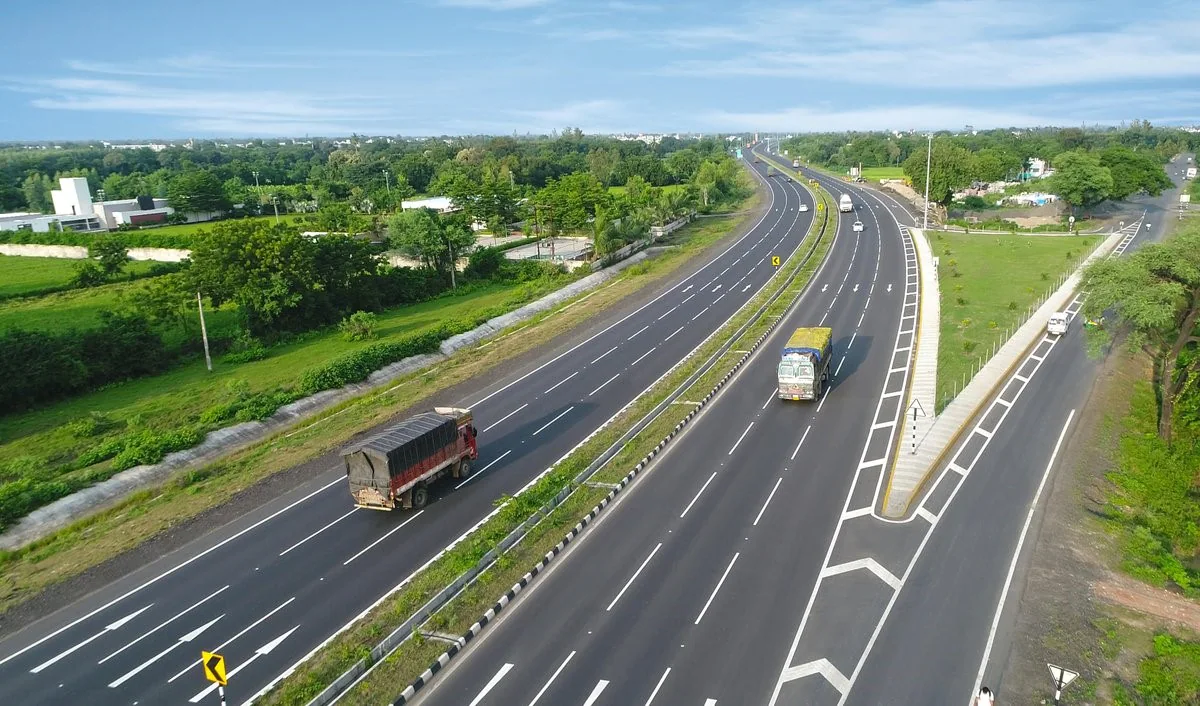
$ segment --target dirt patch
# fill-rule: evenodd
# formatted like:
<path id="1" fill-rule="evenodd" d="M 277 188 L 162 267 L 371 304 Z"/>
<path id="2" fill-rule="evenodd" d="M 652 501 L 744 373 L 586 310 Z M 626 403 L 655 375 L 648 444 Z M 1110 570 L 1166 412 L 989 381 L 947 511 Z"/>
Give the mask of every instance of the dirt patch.
<path id="1" fill-rule="evenodd" d="M 171 526 L 128 550 L 67 579 L 49 586 L 0 614 L 0 637 L 4 637 L 114 581 L 236 520 L 327 471 L 333 465 L 332 454 L 321 454 L 303 463 L 266 477 L 234 495 L 227 501 Z M 694 256 L 665 277 L 605 306 L 596 305 L 605 298 L 598 295 L 581 308 L 590 309 L 589 316 L 532 351 L 488 368 L 486 373 L 432 395 L 390 417 L 386 422 L 433 406 L 459 404 L 478 395 L 497 380 L 518 376 L 586 339 L 594 331 L 609 325 L 660 294 L 680 280 L 694 273 L 709 260 L 747 232 L 767 211 L 769 199 L 759 197 L 757 206 L 746 213 L 743 220 L 730 234 Z M 549 326 L 563 325 L 560 318 L 542 323 Z M 0 576 L 0 593 L 6 589 Z"/>
<path id="2" fill-rule="evenodd" d="M 1149 652 L 1152 632 L 1165 629 L 1200 632 L 1200 604 L 1111 571 L 1121 560 L 1114 536 L 1105 529 L 1105 501 L 1110 487 L 1105 475 L 1111 471 L 1135 385 L 1149 378 L 1150 371 L 1144 357 L 1132 358 L 1119 349 L 1107 357 L 1080 412 L 1076 428 L 1067 441 L 1060 471 L 1053 479 L 1049 495 L 1042 502 L 1042 516 L 1024 585 L 1013 585 L 1020 593 L 1019 611 L 1007 655 L 998 653 L 992 658 L 1003 666 L 998 692 L 1004 704 L 1049 704 L 1053 696 L 1046 663 L 1060 664 L 1081 673 L 1080 681 L 1064 692 L 1062 704 L 1113 704 L 1112 678 L 1128 683 L 1137 682 L 1140 658 Z"/>

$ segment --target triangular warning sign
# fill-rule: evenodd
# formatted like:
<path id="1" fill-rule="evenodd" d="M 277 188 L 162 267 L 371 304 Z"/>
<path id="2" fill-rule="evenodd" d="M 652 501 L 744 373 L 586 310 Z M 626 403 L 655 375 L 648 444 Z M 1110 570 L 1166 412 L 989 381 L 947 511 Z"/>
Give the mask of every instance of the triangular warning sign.
<path id="1" fill-rule="evenodd" d="M 1054 681 L 1055 687 L 1058 690 L 1064 689 L 1071 683 L 1078 678 L 1079 674 L 1070 670 L 1048 663 L 1047 665 Z"/>

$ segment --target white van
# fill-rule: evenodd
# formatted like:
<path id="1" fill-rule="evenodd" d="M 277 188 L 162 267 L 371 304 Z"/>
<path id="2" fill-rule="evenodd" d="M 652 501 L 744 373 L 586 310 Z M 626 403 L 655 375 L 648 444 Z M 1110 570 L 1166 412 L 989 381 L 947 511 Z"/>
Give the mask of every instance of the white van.
<path id="1" fill-rule="evenodd" d="M 853 209 L 853 205 L 852 200 L 849 194 L 842 194 L 839 201 L 839 211 L 845 213 L 851 212 Z"/>
<path id="2" fill-rule="evenodd" d="M 1049 318 L 1047 325 L 1047 330 L 1049 334 L 1056 335 L 1062 335 L 1067 332 L 1069 320 L 1068 314 L 1064 312 L 1055 312 Z"/>

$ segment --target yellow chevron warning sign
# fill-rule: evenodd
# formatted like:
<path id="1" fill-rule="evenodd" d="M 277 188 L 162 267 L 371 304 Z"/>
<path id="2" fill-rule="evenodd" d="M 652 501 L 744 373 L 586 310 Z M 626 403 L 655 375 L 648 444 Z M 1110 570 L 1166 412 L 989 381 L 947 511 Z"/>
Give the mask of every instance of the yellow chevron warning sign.
<path id="1" fill-rule="evenodd" d="M 779 267 L 781 263 L 781 259 L 780 256 L 771 256 L 771 263 L 773 267 Z"/>
<path id="2" fill-rule="evenodd" d="M 206 679 L 219 685 L 223 686 L 227 685 L 226 669 L 224 657 L 218 654 L 202 651 L 202 662 Z"/>

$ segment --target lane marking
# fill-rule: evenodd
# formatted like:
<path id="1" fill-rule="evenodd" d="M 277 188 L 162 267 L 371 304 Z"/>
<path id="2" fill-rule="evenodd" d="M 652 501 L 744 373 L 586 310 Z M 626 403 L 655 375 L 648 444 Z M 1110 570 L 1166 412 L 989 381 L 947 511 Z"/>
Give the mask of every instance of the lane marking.
<path id="1" fill-rule="evenodd" d="M 791 681 L 815 674 L 819 674 L 844 697 L 851 685 L 849 680 L 833 665 L 825 657 L 817 660 L 785 669 L 780 679 L 780 683 Z"/>
<path id="2" fill-rule="evenodd" d="M 297 599 L 293 596 L 259 619 L 236 634 L 228 640 L 219 645 L 211 651 L 218 652 L 260 624 L 295 600 Z M 202 661 L 198 659 L 189 664 L 182 670 L 168 680 L 168 683 L 172 683 L 181 676 L 197 667 L 201 665 Z"/>
<path id="3" fill-rule="evenodd" d="M 307 536 L 283 551 L 279 553 L 280 558 L 334 525 L 357 511 L 360 508 L 356 507 L 349 511 Z"/>
<path id="4" fill-rule="evenodd" d="M 692 317 L 692 321 L 695 321 L 697 319 L 706 312 L 711 307 L 707 306 L 694 316 Z"/>
<path id="5" fill-rule="evenodd" d="M 601 694 L 609 683 L 607 680 L 600 680 L 584 703 L 584 706 L 592 706 L 598 699 Z"/>
<path id="6" fill-rule="evenodd" d="M 695 621 L 693 625 L 698 625 L 701 621 L 723 584 L 730 572 L 740 553 L 735 553 L 732 559 L 714 589 Z"/>
<path id="7" fill-rule="evenodd" d="M 421 509 L 403 522 L 379 538 L 357 553 L 344 562 L 342 562 L 344 567 L 398 531 L 421 515 L 425 510 Z"/>
<path id="8" fill-rule="evenodd" d="M 52 658 L 31 669 L 30 672 L 36 674 L 44 670 L 108 633 L 118 630 L 155 604 L 151 603 L 108 625 L 88 638 L 61 652 Z"/>
<path id="9" fill-rule="evenodd" d="M 761 518 L 774 495 L 778 489 L 782 481 L 782 477 L 780 477 L 770 493 L 751 526 L 756 526 Z"/>
<path id="10" fill-rule="evenodd" d="M 612 352 L 617 349 L 618 346 L 614 346 L 590 362 L 589 365 L 593 365 L 605 357 Z"/>
<path id="11" fill-rule="evenodd" d="M 551 387 L 544 391 L 543 394 L 548 394 L 580 373 L 578 370 L 570 374 L 570 375 L 556 383 Z M 487 429 L 483 430 L 487 432 Z"/>
<path id="12" fill-rule="evenodd" d="M 670 308 L 670 309 L 660 316 L 656 319 L 661 321 L 661 320 L 665 318 L 675 311 L 679 307 L 677 305 Z"/>
<path id="13" fill-rule="evenodd" d="M 846 359 L 846 356 L 843 356 L 838 365 L 835 371 L 834 377 L 837 377 L 840 373 L 840 371 Z"/>
<path id="14" fill-rule="evenodd" d="M 509 449 L 486 465 L 481 469 L 473 473 L 465 480 L 455 486 L 456 490 L 471 482 L 500 461 L 507 456 L 512 453 L 512 449 Z"/>
<path id="15" fill-rule="evenodd" d="M 739 445 L 744 439 L 751 429 L 754 426 L 755 422 L 750 422 L 747 427 L 742 434 L 731 448 L 727 455 L 731 456 Z"/>
<path id="16" fill-rule="evenodd" d="M 761 408 L 761 410 L 765 410 L 770 403 L 777 397 L 778 393 L 778 388 L 770 394 L 767 401 L 766 401 Z"/>
<path id="17" fill-rule="evenodd" d="M 1026 516 L 1017 545 L 1013 553 L 1002 592 L 999 598 L 989 632 L 979 670 L 976 679 L 973 693 L 978 693 L 994 642 L 1005 603 L 1026 538 L 1035 512 L 1075 413 L 1075 409 L 1071 409 L 1058 437 Z"/>
<path id="18" fill-rule="evenodd" d="M 190 606 L 129 643 L 112 653 L 97 662 L 98 665 L 104 663 L 145 638 L 204 603 L 228 589 L 231 585 L 226 585 Z"/>
<path id="19" fill-rule="evenodd" d="M 677 329 L 671 334 L 664 339 L 664 343 L 669 340 L 681 331 L 686 325 L 685 326 L 681 326 Z"/>
<path id="20" fill-rule="evenodd" d="M 708 480 L 703 485 L 681 514 L 680 519 L 684 518 L 684 517 L 696 502 L 704 491 L 715 477 L 717 473 L 714 471 Z"/>
<path id="21" fill-rule="evenodd" d="M 799 442 L 796 447 L 791 456 L 791 460 L 795 460 L 797 454 L 806 439 L 808 434 L 811 429 L 811 424 L 805 430 Z"/>
<path id="22" fill-rule="evenodd" d="M 592 391 L 590 392 L 588 396 L 592 396 L 602 389 L 618 377 L 619 377 L 620 373 L 617 373 L 610 378 Z"/>
<path id="23" fill-rule="evenodd" d="M 488 682 L 474 699 L 470 702 L 470 706 L 477 706 L 483 699 L 506 675 L 514 666 L 512 663 L 505 663 Z"/>
<path id="24" fill-rule="evenodd" d="M 903 584 L 903 580 L 897 577 L 872 558 L 869 557 L 827 567 L 821 571 L 820 577 L 825 578 L 863 569 L 868 570 L 895 591 L 899 591 Z"/>
<path id="25" fill-rule="evenodd" d="M 193 641 L 202 633 L 226 615 L 222 614 L 205 624 L 181 636 L 165 649 L 107 685 L 110 688 L 116 688 L 141 672 L 163 657 L 182 645 Z"/>
<path id="26" fill-rule="evenodd" d="M 481 430 L 485 433 L 519 412 L 528 406 L 527 402 L 516 409 L 490 425 Z"/>
<path id="27" fill-rule="evenodd" d="M 551 676 L 539 692 L 538 692 L 528 706 L 535 706 L 535 705 L 575 655 L 577 651 L 571 651 L 562 663 Z"/>
<path id="28" fill-rule="evenodd" d="M 548 422 L 533 433 L 532 436 L 535 436 L 539 433 L 544 430 L 556 421 L 564 416 L 574 409 L 574 405 L 573 405 L 565 410 L 553 419 Z"/>
<path id="29" fill-rule="evenodd" d="M 667 667 L 665 671 L 647 700 L 643 706 L 650 706 L 652 702 L 660 690 L 671 671 L 671 667 Z"/>
<path id="30" fill-rule="evenodd" d="M 657 346 L 655 346 L 648 350 L 648 351 L 631 363 L 631 367 L 636 364 L 656 350 Z"/>
<path id="31" fill-rule="evenodd" d="M 640 329 L 632 335 L 627 338 L 627 341 L 631 341 L 637 336 L 641 333 L 647 330 L 651 326 L 647 325 Z"/>
<path id="32" fill-rule="evenodd" d="M 610 612 L 615 605 L 644 569 L 653 557 L 659 551 L 663 542 L 659 542 L 634 573 L 606 608 L 606 612 Z"/>

